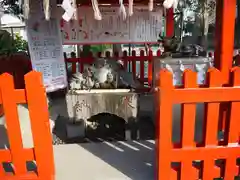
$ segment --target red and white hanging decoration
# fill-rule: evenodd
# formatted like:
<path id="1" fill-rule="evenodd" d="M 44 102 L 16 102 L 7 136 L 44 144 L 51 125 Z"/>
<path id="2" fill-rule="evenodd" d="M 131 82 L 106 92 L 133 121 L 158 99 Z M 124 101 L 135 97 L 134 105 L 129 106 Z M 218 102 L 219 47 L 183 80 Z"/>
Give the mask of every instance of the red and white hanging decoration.
<path id="1" fill-rule="evenodd" d="M 50 8 L 50 2 L 49 1 L 51 0 L 43 0 L 43 8 L 46 21 L 47 20 L 49 20 L 51 15 Z"/>
<path id="2" fill-rule="evenodd" d="M 132 16 L 133 14 L 133 0 L 129 0 L 129 4 L 128 9 L 129 16 Z"/>
<path id="3" fill-rule="evenodd" d="M 98 1 L 96 0 L 91 0 L 92 5 L 94 13 L 94 18 L 97 20 L 102 20 L 102 16 L 100 11 L 99 8 Z"/>
<path id="4" fill-rule="evenodd" d="M 122 15 L 123 20 L 126 20 L 127 16 L 126 9 L 123 3 L 123 0 L 119 0 L 119 4 L 120 6 L 119 11 L 120 15 Z"/>
<path id="5" fill-rule="evenodd" d="M 153 0 L 149 0 L 149 11 L 153 11 Z"/>

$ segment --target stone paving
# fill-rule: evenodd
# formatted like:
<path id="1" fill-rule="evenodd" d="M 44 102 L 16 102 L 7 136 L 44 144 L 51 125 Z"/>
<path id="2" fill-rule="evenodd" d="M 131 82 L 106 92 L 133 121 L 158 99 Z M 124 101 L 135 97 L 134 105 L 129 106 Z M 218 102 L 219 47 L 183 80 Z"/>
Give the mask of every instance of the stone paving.
<path id="1" fill-rule="evenodd" d="M 154 149 L 154 141 L 136 141 L 120 142 L 122 141 L 114 142 L 90 143 L 78 144 L 74 144 L 62 145 L 54 146 L 54 151 L 56 171 L 56 180 L 65 180 L 69 179 L 74 180 L 82 180 L 80 179 L 89 180 L 154 180 L 155 162 L 154 158 L 155 154 Z"/>

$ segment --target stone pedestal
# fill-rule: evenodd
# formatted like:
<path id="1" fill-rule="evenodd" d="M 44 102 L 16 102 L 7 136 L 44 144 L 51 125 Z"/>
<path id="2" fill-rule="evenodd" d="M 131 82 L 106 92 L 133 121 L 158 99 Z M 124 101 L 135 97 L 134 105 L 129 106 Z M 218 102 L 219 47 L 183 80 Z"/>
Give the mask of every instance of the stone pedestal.
<path id="1" fill-rule="evenodd" d="M 161 69 L 165 68 L 169 71 L 173 73 L 173 85 L 182 85 L 182 75 L 184 71 L 184 70 L 189 69 L 193 71 L 197 72 L 197 83 L 200 84 L 204 84 L 205 82 L 205 76 L 208 69 L 208 68 L 212 67 L 212 60 L 211 58 L 203 57 L 193 57 L 187 58 L 185 57 L 181 58 L 177 58 L 167 57 L 165 58 L 155 58 L 153 62 L 153 87 L 156 87 L 159 80 L 159 73 Z"/>
<path id="2" fill-rule="evenodd" d="M 69 91 L 66 96 L 67 108 L 68 114 L 70 118 L 69 119 L 70 126 L 74 126 L 75 122 L 77 124 L 79 131 L 76 135 L 80 136 L 84 136 L 84 132 L 79 132 L 84 130 L 90 126 L 94 126 L 90 121 L 86 121 L 91 117 L 100 113 L 106 113 L 113 114 L 124 119 L 125 121 L 125 131 L 129 132 L 130 129 L 131 133 L 131 138 L 136 137 L 137 131 L 137 125 L 138 103 L 138 94 L 130 92 L 128 90 L 117 89 L 113 90 L 96 90 L 86 91 L 82 90 L 76 91 Z M 70 131 L 71 128 L 66 128 Z"/>

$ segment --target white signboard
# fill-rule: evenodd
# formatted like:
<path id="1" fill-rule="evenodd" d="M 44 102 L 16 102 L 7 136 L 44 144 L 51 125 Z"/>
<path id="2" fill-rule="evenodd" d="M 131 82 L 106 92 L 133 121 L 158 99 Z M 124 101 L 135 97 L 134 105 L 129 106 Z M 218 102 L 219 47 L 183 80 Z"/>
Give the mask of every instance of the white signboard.
<path id="1" fill-rule="evenodd" d="M 64 44 L 78 44 L 111 43 L 118 43 L 157 42 L 158 36 L 162 29 L 163 23 L 162 8 L 157 8 L 153 11 L 149 13 L 148 7 L 135 7 L 133 16 L 129 17 L 124 21 L 119 13 L 119 7 L 104 6 L 100 8 L 102 16 L 102 20 L 99 21 L 94 19 L 94 15 L 92 7 L 79 7 L 78 11 L 79 15 L 78 14 L 79 21 L 73 20 L 69 22 L 61 21 L 61 29 L 62 37 Z M 128 12 L 128 9 L 125 10 Z"/>
<path id="2" fill-rule="evenodd" d="M 64 60 L 62 47 L 61 36 L 59 29 L 59 25 L 57 20 L 53 20 L 47 21 L 45 20 L 37 21 L 34 19 L 29 19 L 27 22 L 27 30 L 28 42 L 31 59 L 33 69 L 42 73 L 44 84 L 47 92 L 51 92 L 67 87 L 67 82 L 65 64 Z"/>

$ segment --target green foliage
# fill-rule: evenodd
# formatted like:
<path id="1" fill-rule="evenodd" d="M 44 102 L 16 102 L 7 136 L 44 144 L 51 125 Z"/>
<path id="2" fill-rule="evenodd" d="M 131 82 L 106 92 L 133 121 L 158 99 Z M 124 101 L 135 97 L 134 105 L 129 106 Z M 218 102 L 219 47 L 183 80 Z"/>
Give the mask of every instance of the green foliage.
<path id="1" fill-rule="evenodd" d="M 16 52 L 23 51 L 27 51 L 28 47 L 27 42 L 23 39 L 22 38 L 19 34 L 15 34 L 13 39 L 10 33 L 5 30 L 0 30 L 0 55 L 8 55 Z"/>
<path id="2" fill-rule="evenodd" d="M 28 46 L 27 41 L 22 38 L 19 34 L 15 34 L 13 45 L 14 45 L 14 48 L 16 52 L 23 51 L 27 51 L 28 50 Z"/>
<path id="3" fill-rule="evenodd" d="M 95 53 L 99 52 L 103 52 L 108 49 L 112 47 L 110 44 L 103 44 L 101 45 L 91 45 L 91 52 Z"/>
<path id="4" fill-rule="evenodd" d="M 11 53 L 13 50 L 13 39 L 9 32 L 8 32 L 5 30 L 0 30 L 0 55 L 6 54 L 4 55 Z"/>

